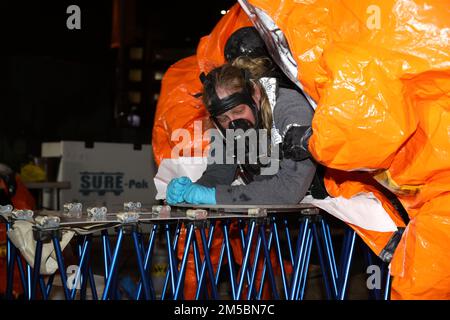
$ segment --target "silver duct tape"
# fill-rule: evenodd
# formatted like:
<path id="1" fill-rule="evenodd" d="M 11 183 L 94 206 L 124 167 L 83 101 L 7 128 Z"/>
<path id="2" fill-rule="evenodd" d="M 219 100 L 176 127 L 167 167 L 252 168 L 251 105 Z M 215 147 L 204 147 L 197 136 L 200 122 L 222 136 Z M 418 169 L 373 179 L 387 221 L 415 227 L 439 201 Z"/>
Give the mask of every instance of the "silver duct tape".
<path id="1" fill-rule="evenodd" d="M 32 210 L 17 210 L 17 209 L 12 211 L 12 217 L 17 220 L 32 220 L 34 213 Z"/>
<path id="2" fill-rule="evenodd" d="M 5 206 L 0 205 L 0 213 L 3 214 L 7 214 L 12 212 L 13 210 L 13 206 L 11 205 L 3 205 Z"/>
<path id="3" fill-rule="evenodd" d="M 267 211 L 266 209 L 258 208 L 252 208 L 248 209 L 248 214 L 249 216 L 258 217 L 266 217 L 267 215 Z"/>
<path id="4" fill-rule="evenodd" d="M 58 228 L 60 225 L 60 218 L 55 216 L 38 216 L 35 218 L 36 226 L 40 228 L 46 228 L 44 229 L 51 228 Z"/>
<path id="5" fill-rule="evenodd" d="M 208 215 L 208 213 L 206 210 L 200 209 L 188 209 L 186 212 L 186 216 L 190 218 L 192 218 L 198 220 L 206 219 Z"/>
<path id="6" fill-rule="evenodd" d="M 106 217 L 107 209 L 107 208 L 103 206 L 104 207 L 91 207 L 87 208 L 87 211 L 88 217 L 97 219 Z"/>
<path id="7" fill-rule="evenodd" d="M 124 223 L 134 223 L 139 221 L 139 214 L 136 212 L 125 212 L 121 213 L 115 214 L 119 222 Z"/>

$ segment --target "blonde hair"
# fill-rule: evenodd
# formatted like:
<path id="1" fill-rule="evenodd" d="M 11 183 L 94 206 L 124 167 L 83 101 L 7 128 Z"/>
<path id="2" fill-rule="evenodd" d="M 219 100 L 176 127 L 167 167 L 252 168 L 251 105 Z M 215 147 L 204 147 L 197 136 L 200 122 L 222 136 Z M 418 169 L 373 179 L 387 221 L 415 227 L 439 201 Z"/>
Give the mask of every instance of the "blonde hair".
<path id="1" fill-rule="evenodd" d="M 243 69 L 247 70 L 250 75 L 250 81 L 259 88 L 261 93 L 260 110 L 262 127 L 268 130 L 269 136 L 270 138 L 270 131 L 272 127 L 272 119 L 273 117 L 271 107 L 268 98 L 264 89 L 258 80 L 273 69 L 273 67 L 270 59 L 266 58 L 258 58 L 238 57 L 231 63 L 227 63 L 213 70 L 215 75 L 214 82 L 217 90 L 218 87 L 236 92 L 241 91 L 247 86 L 246 80 L 243 75 L 242 70 Z M 203 101 L 205 105 L 210 105 L 212 97 L 204 89 L 203 96 Z M 250 94 L 254 95 L 254 89 L 252 85 Z"/>

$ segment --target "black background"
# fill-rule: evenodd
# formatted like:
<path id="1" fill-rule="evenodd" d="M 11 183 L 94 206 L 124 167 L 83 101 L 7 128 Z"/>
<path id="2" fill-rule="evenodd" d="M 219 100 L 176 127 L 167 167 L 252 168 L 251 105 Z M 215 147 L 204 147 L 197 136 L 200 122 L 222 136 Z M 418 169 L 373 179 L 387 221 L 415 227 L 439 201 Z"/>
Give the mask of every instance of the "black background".
<path id="1" fill-rule="evenodd" d="M 101 0 L 17 1 L 7 0 L 0 3 L 0 161 L 16 170 L 32 156 L 40 156 L 41 142 L 66 140 L 141 143 L 151 143 L 151 134 L 156 101 L 144 100 L 139 112 L 143 124 L 138 128 L 129 128 L 121 122 L 117 115 L 119 111 L 125 115 L 130 107 L 122 104 L 117 112 L 117 100 L 120 96 L 118 88 L 118 63 L 119 49 L 111 47 L 113 0 Z M 236 2 L 228 0 L 216 1 L 168 1 L 127 0 L 123 2 L 134 1 L 135 12 L 127 17 L 127 28 L 132 30 L 127 37 L 129 43 L 144 43 L 148 49 L 144 73 L 148 75 L 155 71 L 163 71 L 180 59 L 194 53 L 200 38 L 209 33 L 222 16 L 219 11 L 230 8 Z M 81 30 L 69 30 L 66 26 L 66 20 L 71 15 L 66 13 L 67 7 L 74 4 L 81 8 Z M 160 82 L 144 81 L 142 90 L 152 96 L 160 91 Z"/>

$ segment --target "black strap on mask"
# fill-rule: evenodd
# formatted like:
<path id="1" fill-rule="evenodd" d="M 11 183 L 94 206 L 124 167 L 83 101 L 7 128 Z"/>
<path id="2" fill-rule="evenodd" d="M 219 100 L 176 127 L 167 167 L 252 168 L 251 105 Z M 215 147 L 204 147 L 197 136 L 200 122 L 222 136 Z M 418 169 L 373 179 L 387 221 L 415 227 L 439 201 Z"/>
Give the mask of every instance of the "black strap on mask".
<path id="1" fill-rule="evenodd" d="M 215 72 L 214 70 L 207 75 L 203 73 L 200 75 L 200 79 L 204 87 L 205 92 L 208 92 L 208 95 L 212 97 L 210 105 L 205 106 L 213 119 L 214 118 L 224 113 L 241 104 L 248 105 L 251 109 L 255 117 L 257 128 L 259 125 L 259 121 L 258 110 L 255 104 L 251 93 L 252 91 L 252 84 L 251 84 L 248 71 L 244 69 L 241 69 L 246 85 L 241 92 L 236 92 L 220 100 L 216 93 Z"/>

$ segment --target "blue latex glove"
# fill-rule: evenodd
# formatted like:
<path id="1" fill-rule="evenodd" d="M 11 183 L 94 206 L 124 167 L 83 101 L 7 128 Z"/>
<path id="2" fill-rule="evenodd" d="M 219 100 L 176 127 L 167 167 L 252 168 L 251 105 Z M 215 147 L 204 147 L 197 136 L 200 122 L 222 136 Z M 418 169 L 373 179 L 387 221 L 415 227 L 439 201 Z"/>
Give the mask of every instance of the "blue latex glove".
<path id="1" fill-rule="evenodd" d="M 190 178 L 183 176 L 184 177 L 175 178 L 171 180 L 167 188 L 166 193 L 166 199 L 169 205 L 170 204 L 176 204 L 182 202 L 183 202 L 183 196 L 188 187 L 193 184 L 193 183 Z"/>
<path id="2" fill-rule="evenodd" d="M 215 188 L 210 188 L 203 186 L 199 184 L 191 184 L 185 192 L 183 196 L 184 200 L 186 203 L 197 204 L 216 204 Z"/>

